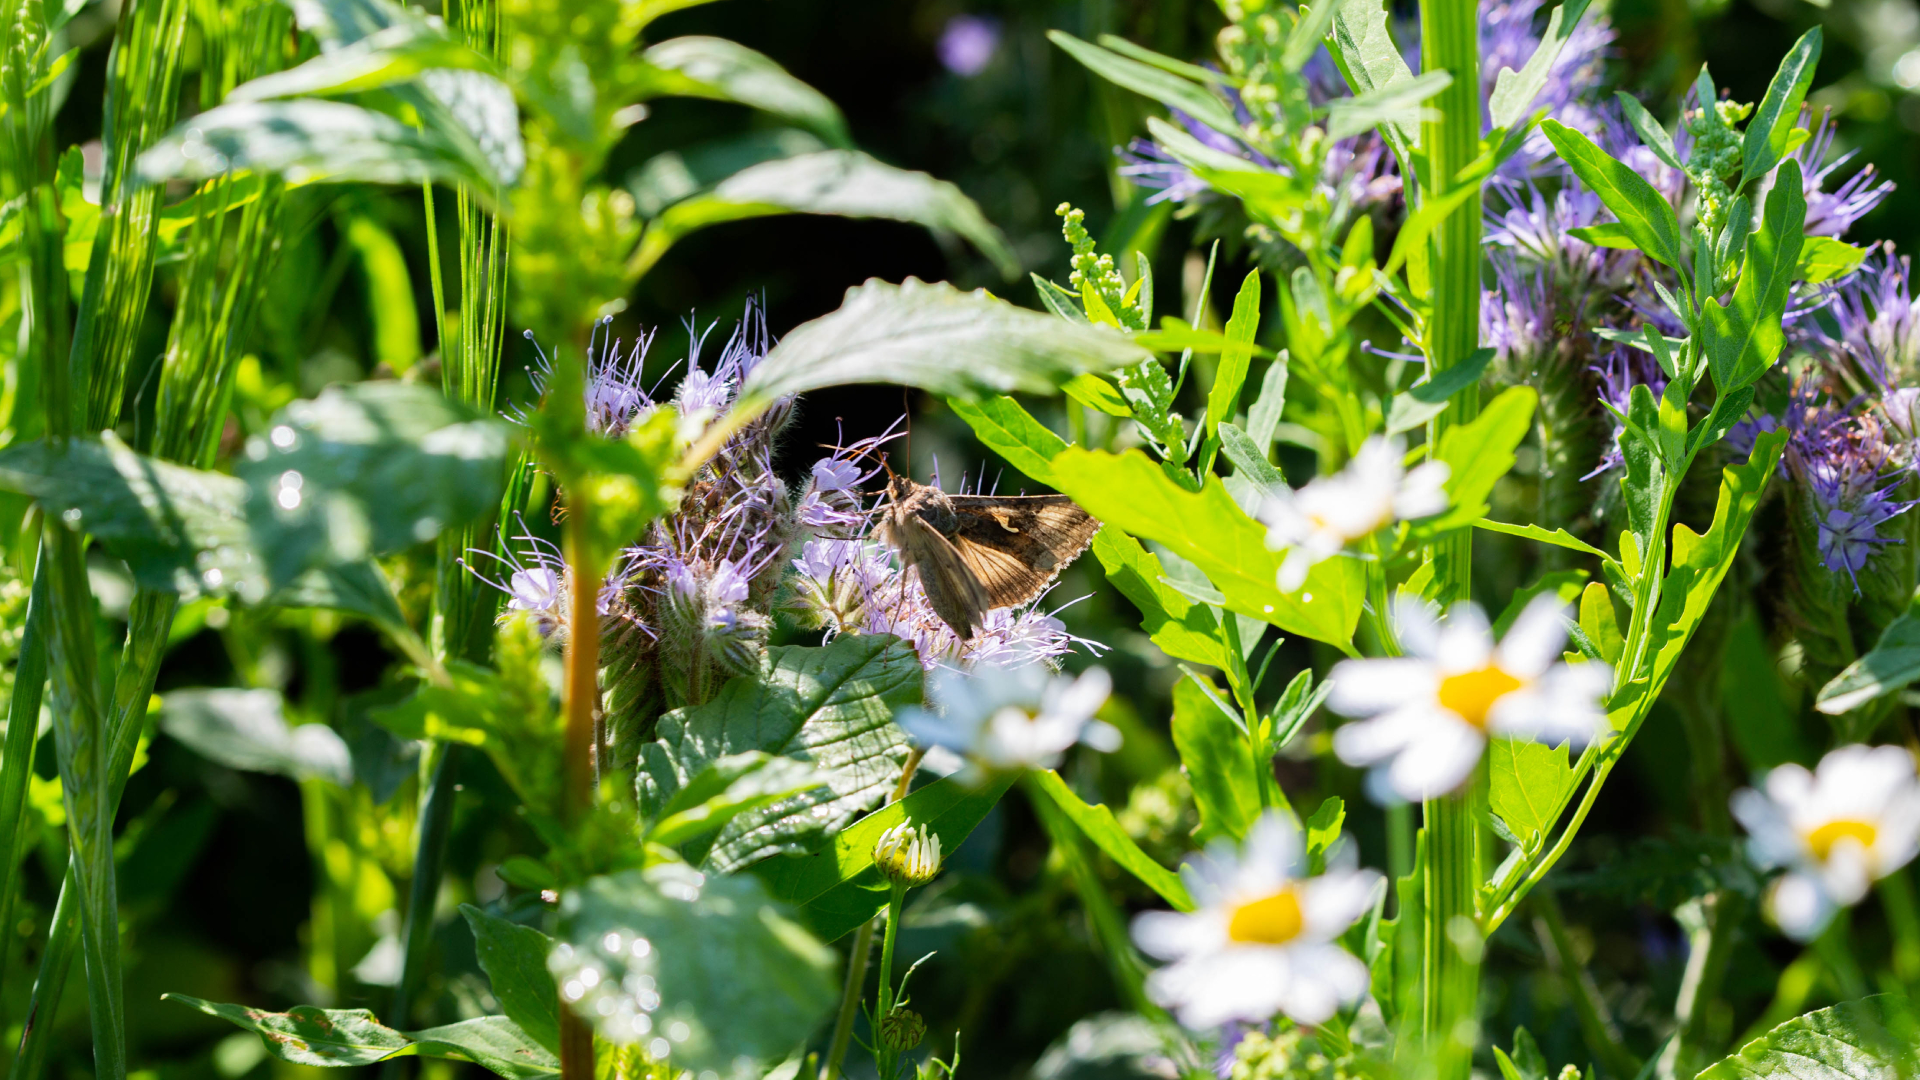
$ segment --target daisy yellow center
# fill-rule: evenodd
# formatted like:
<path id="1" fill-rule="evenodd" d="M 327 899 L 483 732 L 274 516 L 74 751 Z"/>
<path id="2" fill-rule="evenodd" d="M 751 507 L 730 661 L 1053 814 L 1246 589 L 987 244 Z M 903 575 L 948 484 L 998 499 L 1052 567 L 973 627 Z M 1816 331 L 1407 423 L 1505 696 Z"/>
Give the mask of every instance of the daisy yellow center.
<path id="1" fill-rule="evenodd" d="M 1283 888 L 1267 896 L 1237 906 L 1230 917 L 1228 932 L 1230 940 L 1244 944 L 1281 945 L 1298 936 L 1304 927 L 1304 918 L 1296 891 L 1291 888 Z"/>
<path id="2" fill-rule="evenodd" d="M 1822 862 L 1828 860 L 1834 847 L 1844 838 L 1851 838 L 1857 841 L 1863 849 L 1871 849 L 1877 837 L 1877 829 L 1874 824 L 1856 819 L 1837 819 L 1823 824 L 1808 834 L 1807 843 L 1814 856 Z"/>
<path id="3" fill-rule="evenodd" d="M 1457 714 L 1475 727 L 1484 727 L 1490 710 L 1500 698 L 1522 687 L 1523 681 L 1496 665 L 1491 665 L 1450 676 L 1441 681 L 1437 697 L 1441 706 Z"/>

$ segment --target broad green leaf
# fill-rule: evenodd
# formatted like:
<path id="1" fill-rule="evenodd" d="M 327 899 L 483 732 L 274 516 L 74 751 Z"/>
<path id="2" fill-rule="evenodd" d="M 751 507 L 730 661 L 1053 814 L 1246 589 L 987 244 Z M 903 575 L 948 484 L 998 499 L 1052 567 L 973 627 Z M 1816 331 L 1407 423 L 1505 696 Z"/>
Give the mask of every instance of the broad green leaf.
<path id="1" fill-rule="evenodd" d="M 1343 800 L 1336 796 L 1325 799 L 1304 824 L 1309 875 L 1316 875 L 1325 872 L 1328 852 L 1340 838 L 1345 814 Z"/>
<path id="2" fill-rule="evenodd" d="M 1696 1080 L 1879 1080 L 1906 1080 L 1913 1075 L 1915 1046 L 1920 1027 L 1913 1005 L 1903 996 L 1887 994 L 1847 1002 L 1790 1019 L 1699 1074 Z"/>
<path id="3" fill-rule="evenodd" d="M 1492 348 L 1480 348 L 1475 350 L 1457 364 L 1427 378 L 1393 397 L 1386 422 L 1386 432 L 1391 435 L 1410 431 L 1423 425 L 1446 409 L 1451 398 L 1463 390 L 1478 383 L 1481 375 L 1496 353 Z"/>
<path id="4" fill-rule="evenodd" d="M 1520 525 L 1495 521 L 1487 518 L 1479 518 L 1472 523 L 1474 527 L 1493 532 L 1521 537 L 1595 556 L 1604 559 L 1609 558 L 1604 551 L 1580 540 L 1562 528 L 1549 532 L 1536 524 Z"/>
<path id="5" fill-rule="evenodd" d="M 1666 130 L 1646 109 L 1639 100 L 1623 91 L 1616 91 L 1615 98 L 1630 124 L 1643 143 L 1667 166 L 1678 171 L 1684 171 L 1684 165 L 1680 160 L 1671 135 Z"/>
<path id="6" fill-rule="evenodd" d="M 495 67 L 489 59 L 420 20 L 406 20 L 377 31 L 361 39 L 326 52 L 292 68 L 262 76 L 234 88 L 224 99 L 228 102 L 262 101 L 280 98 L 353 94 L 409 81 L 432 69 L 459 69 L 492 73 Z"/>
<path id="7" fill-rule="evenodd" d="M 1437 459 L 1448 464 L 1451 471 L 1446 487 L 1450 502 L 1449 510 L 1424 528 L 1440 530 L 1473 524 L 1484 517 L 1494 484 L 1514 466 L 1516 449 L 1528 433 L 1537 397 L 1532 388 L 1521 386 L 1507 389 L 1484 407 L 1479 418 L 1450 428 L 1442 436 Z"/>
<path id="8" fill-rule="evenodd" d="M 1285 483 L 1283 474 L 1269 462 L 1262 447 L 1236 425 L 1226 422 L 1219 427 L 1219 434 L 1222 450 L 1239 474 L 1254 483 L 1268 489 Z"/>
<path id="9" fill-rule="evenodd" d="M 720 829 L 739 816 L 819 787 L 831 779 L 808 762 L 756 751 L 717 758 L 675 794 L 645 835 L 649 842 L 675 848 Z"/>
<path id="10" fill-rule="evenodd" d="M 1236 298 L 1224 333 L 1230 345 L 1221 352 L 1208 398 L 1206 421 L 1209 434 L 1214 434 L 1221 422 L 1229 422 L 1234 418 L 1253 354 L 1254 342 L 1260 319 L 1261 291 L 1259 270 L 1255 269 L 1246 276 Z"/>
<path id="11" fill-rule="evenodd" d="M 1082 405 L 1111 416 L 1129 417 L 1133 414 L 1124 395 L 1108 379 L 1089 373 L 1083 373 L 1068 380 L 1061 385 L 1062 393 Z"/>
<path id="12" fill-rule="evenodd" d="M 875 280 L 849 290 L 839 310 L 791 330 L 754 370 L 742 393 L 759 402 L 840 384 L 884 382 L 913 386 L 946 396 L 972 397 L 1021 391 L 1048 394 L 1079 373 L 1106 371 L 1152 359 L 1152 354 L 1112 330 L 1074 324 L 1050 315 L 1016 307 L 981 291 L 963 292 L 945 283 L 927 283 L 911 278 L 897 285 Z"/>
<path id="13" fill-rule="evenodd" d="M 1653 186 L 1630 167 L 1607 154 L 1582 133 L 1549 118 L 1540 126 L 1564 161 L 1619 219 L 1622 229 L 1644 253 L 1686 275 L 1689 269 L 1682 253 L 1680 228 L 1673 208 Z"/>
<path id="14" fill-rule="evenodd" d="M 756 876 L 706 876 L 683 865 L 666 864 L 594 878 L 561 894 L 557 947 L 549 962 L 566 999 L 608 1042 L 649 1043 L 658 1050 L 662 1033 L 670 1039 L 668 1061 L 676 1070 L 714 1070 L 730 1080 L 759 1080 L 767 1066 L 795 1052 L 834 1007 L 837 956 L 794 921 L 784 906 L 772 900 Z"/>
<path id="15" fill-rule="evenodd" d="M 1201 822 L 1195 836 L 1202 843 L 1221 836 L 1242 840 L 1261 811 L 1250 740 L 1233 717 L 1220 707 L 1220 691 L 1201 684 L 1196 676 L 1190 675 L 1174 685 L 1172 735 L 1195 798 Z"/>
<path id="16" fill-rule="evenodd" d="M 546 962 L 554 941 L 537 929 L 500 918 L 467 903 L 459 908 L 474 937 L 478 961 L 504 1014 L 536 1043 L 557 1054 L 559 1049 L 559 1010 L 557 986 Z"/>
<path id="17" fill-rule="evenodd" d="M 1451 84 L 1452 77 L 1447 71 L 1423 72 L 1409 80 L 1349 97 L 1332 99 L 1328 104 L 1327 131 L 1330 138 L 1338 139 L 1347 138 L 1378 126 L 1413 127 L 1435 114 L 1435 110 L 1423 108 L 1423 104 Z"/>
<path id="18" fill-rule="evenodd" d="M 404 376 L 421 357 L 420 321 L 405 256 L 394 235 L 368 215 L 352 217 L 344 231 L 343 242 L 357 254 L 368 288 L 368 313 L 371 324 L 372 356 L 376 363 Z"/>
<path id="19" fill-rule="evenodd" d="M 704 705 L 670 711 L 659 720 L 658 739 L 644 747 L 639 780 L 642 806 L 649 815 L 658 813 L 712 761 L 753 750 L 810 762 L 825 773 L 825 785 L 736 816 L 719 832 L 704 855 L 706 866 L 727 873 L 773 854 L 804 851 L 885 795 L 897 781 L 907 750 L 906 736 L 891 720 L 895 709 L 923 701 L 923 671 L 913 650 L 892 636 L 846 634 L 821 647 L 781 646 L 768 649 L 761 676 L 732 678 Z"/>
<path id="20" fill-rule="evenodd" d="M 1704 302 L 1700 330 L 1716 388 L 1725 394 L 1750 386 L 1776 361 L 1785 343 L 1781 320 L 1798 269 L 1806 204 L 1798 161 L 1789 158 L 1780 164 L 1777 178 L 1767 197 L 1760 228 L 1747 238 L 1745 264 L 1728 306 L 1713 297 Z"/>
<path id="21" fill-rule="evenodd" d="M 559 1060 L 505 1017 L 488 1017 L 407 1034 L 381 1024 L 369 1010 L 324 1009 L 302 1005 L 280 1014 L 245 1006 L 210 1002 L 180 994 L 165 994 L 162 1000 L 172 1000 L 259 1034 L 266 1049 L 277 1058 L 298 1065 L 326 1067 L 356 1067 L 411 1055 L 473 1062 L 511 1080 L 558 1074 Z"/>
<path id="22" fill-rule="evenodd" d="M 1027 476 L 1039 483 L 1051 485 L 1051 459 L 1069 444 L 1029 414 L 1020 403 L 1009 397 L 999 396 L 974 402 L 956 398 L 948 401 L 949 407 L 970 427 L 981 442 Z"/>
<path id="23" fill-rule="evenodd" d="M 1885 628 L 1871 650 L 1822 687 L 1816 699 L 1816 709 L 1830 715 L 1839 715 L 1902 689 L 1920 677 L 1920 593 L 1913 604 Z"/>
<path id="24" fill-rule="evenodd" d="M 1819 60 L 1823 41 L 1821 28 L 1816 25 L 1802 36 L 1783 58 L 1764 97 L 1748 122 L 1743 138 L 1741 187 L 1769 172 L 1785 153 L 1789 135 L 1796 125 Z M 1784 176 L 1775 183 L 1786 182 Z"/>
<path id="25" fill-rule="evenodd" d="M 1559 810 L 1577 779 L 1568 761 L 1568 746 L 1551 747 L 1535 741 L 1496 737 L 1488 744 L 1489 778 L 1488 805 L 1516 841 L 1529 851 L 1537 849 L 1551 833 Z"/>
<path id="26" fill-rule="evenodd" d="M 649 220 L 656 217 L 669 206 L 715 186 L 728 177 L 758 164 L 826 150 L 828 146 L 815 136 L 794 128 L 754 131 L 685 148 L 651 155 L 643 165 L 627 176 L 623 186 L 634 197 L 638 216 Z"/>
<path id="27" fill-rule="evenodd" d="M 1334 14 L 1328 47 L 1354 93 L 1369 93 L 1387 90 L 1412 81 L 1414 76 L 1389 29 L 1388 4 L 1383 0 L 1333 0 L 1338 6 Z M 1390 120 L 1380 130 L 1404 168 L 1408 165 L 1418 140 L 1418 126 Z"/>
<path id="28" fill-rule="evenodd" d="M 1092 548 L 1112 584 L 1142 612 L 1142 629 L 1170 656 L 1226 670 L 1231 660 L 1215 609 L 1193 601 L 1164 583 L 1166 573 L 1158 558 L 1121 530 L 1107 525 L 1096 534 Z"/>
<path id="29" fill-rule="evenodd" d="M 1806 236 L 1802 244 L 1794 277 L 1811 284 L 1824 283 L 1852 273 L 1868 254 L 1866 250 L 1826 236 Z"/>
<path id="30" fill-rule="evenodd" d="M 1195 905 L 1178 875 L 1162 866 L 1141 850 L 1119 825 L 1110 808 L 1104 805 L 1090 805 L 1079 798 L 1052 769 L 1034 773 L 1035 786 L 1050 798 L 1090 841 L 1117 864 L 1152 889 L 1178 911 L 1192 911 Z"/>
<path id="31" fill-rule="evenodd" d="M 1567 0 L 1553 9 L 1534 52 L 1518 72 L 1506 67 L 1497 74 L 1494 88 L 1488 100 L 1488 112 L 1495 129 L 1508 129 L 1524 117 L 1540 90 L 1545 86 L 1554 64 L 1573 35 L 1587 6 L 1587 0 Z"/>
<path id="32" fill-rule="evenodd" d="M 959 188 L 925 173 L 895 168 L 856 150 L 832 149 L 753 164 L 721 181 L 709 191 L 671 204 L 649 223 L 629 264 L 630 273 L 643 274 L 682 237 L 713 224 L 791 213 L 897 220 L 960 234 L 976 245 L 1010 277 L 1020 269 L 1003 236 Z"/>
<path id="33" fill-rule="evenodd" d="M 1263 377 L 1260 395 L 1249 410 L 1246 431 L 1263 456 L 1271 446 L 1278 431 L 1285 405 L 1290 361 L 1288 355 L 1282 353 L 1267 369 Z"/>
<path id="34" fill-rule="evenodd" d="M 142 181 L 201 180 L 237 169 L 282 175 L 292 184 L 355 182 L 392 184 L 461 183 L 483 193 L 504 189 L 510 183 L 483 160 L 478 160 L 444 131 L 418 127 L 356 105 L 313 99 L 223 104 L 191 118 L 140 155 L 135 168 Z"/>
<path id="35" fill-rule="evenodd" d="M 906 822 L 927 827 L 941 839 L 942 851 L 951 855 L 963 843 L 1015 781 L 1007 774 L 976 788 L 951 777 L 939 779 L 878 810 L 836 834 L 831 842 L 816 852 L 772 858 L 754 866 L 753 873 L 766 882 L 774 896 L 797 906 L 801 919 L 824 940 L 834 941 L 866 922 L 887 905 L 891 885 L 871 861 L 874 844 L 885 830 Z"/>
<path id="36" fill-rule="evenodd" d="M 219 689 L 171 691 L 161 698 L 160 727 L 167 735 L 210 760 L 234 769 L 275 774 L 298 780 L 319 778 L 343 787 L 353 783 L 351 755 L 343 739 L 327 724 L 289 725 L 284 715 L 282 695 L 272 689 Z"/>
<path id="37" fill-rule="evenodd" d="M 1179 110 L 1222 133 L 1237 138 L 1241 128 L 1226 104 L 1208 88 L 1161 68 L 1122 56 L 1057 30 L 1048 31 L 1048 39 L 1097 75 L 1123 88 L 1145 96 L 1170 108 Z"/>
<path id="38" fill-rule="evenodd" d="M 686 36 L 665 40 L 646 49 L 642 57 L 648 64 L 686 76 L 698 87 L 679 87 L 677 93 L 740 103 L 780 117 L 811 131 L 835 146 L 849 148 L 853 145 L 843 115 L 828 97 L 795 77 L 766 55 L 726 39 L 706 36 Z"/>
<path id="39" fill-rule="evenodd" d="M 1200 492 L 1185 491 L 1140 450 L 1118 455 L 1070 447 L 1054 459 L 1054 484 L 1097 518 L 1129 534 L 1159 543 L 1200 568 L 1224 596 L 1227 608 L 1310 638 L 1343 647 L 1349 646 L 1359 615 L 1364 589 L 1364 568 L 1355 558 L 1335 557 L 1314 566 L 1301 593 L 1280 593 L 1276 581 L 1282 554 L 1266 548 L 1266 529 L 1245 514 L 1216 476 L 1207 478 Z"/>
<path id="40" fill-rule="evenodd" d="M 1595 225 L 1574 228 L 1567 231 L 1569 236 L 1595 246 L 1619 250 L 1638 250 L 1638 245 L 1627 227 L 1618 222 L 1608 222 Z"/>
<path id="41" fill-rule="evenodd" d="M 1600 582 L 1592 582 L 1581 592 L 1578 625 L 1599 654 L 1599 659 L 1611 664 L 1617 663 L 1624 650 L 1625 644 L 1608 586 Z"/>

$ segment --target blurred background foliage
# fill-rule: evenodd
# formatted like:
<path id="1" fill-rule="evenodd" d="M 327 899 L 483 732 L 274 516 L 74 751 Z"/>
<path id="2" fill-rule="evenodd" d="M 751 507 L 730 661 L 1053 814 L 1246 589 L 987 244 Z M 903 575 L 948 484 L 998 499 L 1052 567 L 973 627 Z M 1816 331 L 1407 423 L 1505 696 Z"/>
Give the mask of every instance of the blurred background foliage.
<path id="1" fill-rule="evenodd" d="M 419 778 L 410 751 L 364 717 L 393 696 L 393 657 L 374 634 L 325 612 L 257 613 L 202 600 L 181 612 L 157 690 L 228 685 L 279 689 L 300 717 L 333 720 L 365 785 L 345 790 L 320 775 L 272 776 L 210 761 L 161 729 L 126 790 L 120 846 L 131 1058 L 147 1077 L 294 1076 L 300 1069 L 266 1060 L 256 1037 L 158 1000 L 163 990 L 280 1008 L 300 1001 L 382 1009 L 398 967 L 398 898 L 405 896 Z M 1098 81 L 1048 43 L 1044 32 L 1113 33 L 1172 56 L 1204 58 L 1222 18 L 1211 0 L 838 0 L 729 0 L 663 17 L 652 35 L 716 33 L 766 53 L 842 107 L 856 143 L 883 160 L 956 182 L 1006 234 L 1024 269 L 1064 281 L 1068 256 L 1053 207 L 1065 200 L 1085 209 L 1094 235 L 1154 252 L 1164 311 L 1191 310 L 1203 266 L 1192 220 L 1178 220 L 1114 173 L 1113 149 L 1140 132 L 1150 104 Z M 1150 1074 L 1128 1029 L 1096 1019 L 1125 1002 L 1082 914 L 1066 861 L 1088 855 L 1051 849 L 1025 801 L 1010 796 L 908 910 L 905 956 L 940 950 L 914 987 L 938 1043 L 961 1031 L 964 1076 L 1093 1077 Z M 1704 59 L 1737 100 L 1757 100 L 1783 51 L 1813 24 L 1829 35 L 1811 101 L 1841 120 L 1841 140 L 1899 187 L 1851 232 L 1854 241 L 1920 242 L 1920 3 L 1910 0 L 1615 0 L 1618 87 L 1674 95 Z M 242 372 L 222 458 L 282 403 L 338 381 L 431 375 L 438 361 L 419 192 L 346 185 L 298 189 L 286 246 Z M 1644 1054 L 1682 975 L 1685 937 L 1671 912 L 1741 867 L 1733 849 L 1692 833 L 1687 751 L 1678 726 L 1658 711 L 1561 872 L 1551 880 L 1568 931 L 1558 942 L 1589 963 L 1616 1018 Z M 664 375 L 699 328 L 731 325 L 750 296 L 763 296 L 775 334 L 835 308 L 844 289 L 869 277 L 948 279 L 1038 307 L 1030 281 L 1004 279 L 978 251 L 905 224 L 794 216 L 718 225 L 677 245 L 628 298 L 615 332 L 658 326 L 650 370 Z M 1126 829 L 1166 863 L 1185 849 L 1193 809 L 1165 732 L 1177 670 L 1143 635 L 1087 559 L 1055 591 L 1074 633 L 1111 645 L 1118 690 L 1108 716 L 1128 737 L 1120 754 L 1074 760 L 1072 782 L 1115 806 Z M 531 846 L 501 777 L 477 760 L 460 789 L 426 1012 L 438 1023 L 492 1008 L 458 903 L 502 896 L 496 865 Z M 790 444 L 793 469 L 818 446 L 873 435 L 910 411 L 914 472 L 996 469 L 941 403 L 858 386 L 809 396 Z M 1543 920 L 1512 919 L 1491 946 L 1487 1002 L 1494 1037 L 1525 1023 L 1551 1063 L 1587 1060 Z M 1758 622 L 1735 611 L 1723 682 L 1729 708 L 1755 722 L 1734 735 L 1743 770 L 1807 756 L 1820 740 L 1793 728 L 1808 689 L 1781 682 Z M 0 988 L 13 1046 L 65 855 L 52 750 L 43 750 L 32 804 L 41 827 Z M 749 133 L 757 120 L 738 105 L 665 99 L 616 148 L 606 168 L 616 178 L 666 150 L 694 169 L 704 148 Z M 65 31 L 78 49 L 55 121 L 55 146 L 77 145 L 97 173 L 105 65 L 115 4 L 89 5 Z M 1712 1021 L 1738 1036 L 1794 981 L 1791 947 L 1763 936 L 1739 951 Z M 129 382 L 129 424 L 147 422 L 179 266 L 162 265 Z M 1324 752 L 1323 733 L 1278 767 L 1287 791 L 1358 797 L 1358 776 Z M 69 990 L 53 1023 L 62 1037 L 53 1075 L 90 1074 L 84 994 Z M 523 324 L 511 312 L 501 401 L 530 401 Z M 100 560 L 95 583 L 107 615 L 123 617 L 131 586 Z M 1210 307 L 1222 311 L 1249 252 L 1228 246 Z M 1377 815 L 1362 815 L 1358 837 L 1366 863 L 1385 862 Z M 421 554 L 401 599 L 424 609 L 433 569 Z M 1131 877 L 1100 866 L 1113 893 L 1142 908 L 1153 901 Z M 26 590 L 17 580 L 0 593 L 0 622 L 17 630 Z M 1807 1008 L 1838 993 L 1810 983 L 1799 990 Z M 450 1077 L 461 1067 L 439 1062 L 405 1067 Z M 453 221 L 442 212 L 442 250 L 452 250 Z"/>

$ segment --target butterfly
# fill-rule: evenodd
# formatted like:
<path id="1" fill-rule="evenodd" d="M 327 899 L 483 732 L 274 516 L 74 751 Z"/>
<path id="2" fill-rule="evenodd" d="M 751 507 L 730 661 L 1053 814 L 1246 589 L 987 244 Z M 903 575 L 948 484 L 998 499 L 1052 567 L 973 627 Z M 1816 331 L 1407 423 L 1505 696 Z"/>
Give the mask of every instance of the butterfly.
<path id="1" fill-rule="evenodd" d="M 1101 523 L 1064 495 L 1018 496 L 953 495 L 896 475 L 890 481 L 881 534 L 907 565 L 918 567 L 921 584 L 936 614 L 963 640 L 969 639 L 983 626 L 986 612 L 1031 601 L 1089 546 Z"/>

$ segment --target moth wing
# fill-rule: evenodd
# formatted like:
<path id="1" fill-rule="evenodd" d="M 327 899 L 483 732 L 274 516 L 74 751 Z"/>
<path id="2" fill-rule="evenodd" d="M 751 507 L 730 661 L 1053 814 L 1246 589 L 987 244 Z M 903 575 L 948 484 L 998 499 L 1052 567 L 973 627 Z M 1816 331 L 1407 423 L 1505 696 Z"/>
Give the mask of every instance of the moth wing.
<path id="1" fill-rule="evenodd" d="M 1063 569 L 1087 549 L 1101 524 L 1065 495 L 1019 497 L 955 496 L 951 498 L 962 519 L 955 536 L 955 546 L 988 590 L 994 609 L 1025 603 L 1041 593 Z"/>
<path id="2" fill-rule="evenodd" d="M 972 574 L 983 586 L 989 600 L 989 609 L 1005 608 L 1023 603 L 1040 594 L 1058 574 L 1058 569 L 1046 571 L 1035 568 L 1013 552 L 979 543 L 965 536 L 958 536 L 954 544 L 961 559 Z"/>
<path id="3" fill-rule="evenodd" d="M 935 612 L 962 640 L 971 639 L 976 628 L 983 624 L 986 611 L 993 606 L 987 589 L 966 562 L 952 541 L 917 518 L 907 517 L 898 522 L 895 534 L 902 542 L 899 546 L 908 562 L 919 568 L 922 588 Z"/>

